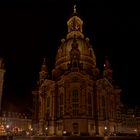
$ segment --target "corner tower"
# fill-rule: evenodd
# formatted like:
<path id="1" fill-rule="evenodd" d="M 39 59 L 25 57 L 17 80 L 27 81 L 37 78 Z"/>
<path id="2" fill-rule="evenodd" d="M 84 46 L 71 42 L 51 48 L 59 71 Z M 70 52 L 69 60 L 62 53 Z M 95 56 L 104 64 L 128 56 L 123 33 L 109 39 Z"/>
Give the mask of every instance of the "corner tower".
<path id="1" fill-rule="evenodd" d="M 48 78 L 48 72 L 46 62 L 46 57 L 45 59 L 44 57 L 43 62 L 41 66 L 41 69 L 39 73 L 39 84 L 41 85 L 46 78 Z"/>

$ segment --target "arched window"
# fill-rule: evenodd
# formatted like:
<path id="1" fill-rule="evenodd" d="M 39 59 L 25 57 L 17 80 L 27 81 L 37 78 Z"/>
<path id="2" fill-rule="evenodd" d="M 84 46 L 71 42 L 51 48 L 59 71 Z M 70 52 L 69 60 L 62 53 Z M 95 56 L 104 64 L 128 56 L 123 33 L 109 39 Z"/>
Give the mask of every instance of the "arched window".
<path id="1" fill-rule="evenodd" d="M 50 97 L 48 95 L 47 100 L 47 107 L 51 106 L 50 105 Z"/>
<path id="2" fill-rule="evenodd" d="M 59 97 L 58 98 L 58 116 L 61 117 L 63 116 L 63 106 L 64 102 L 63 93 L 60 93 Z"/>
<path id="3" fill-rule="evenodd" d="M 105 105 L 105 98 L 106 97 L 102 96 L 102 106 L 103 116 L 106 120 L 106 116 Z"/>
<path id="4" fill-rule="evenodd" d="M 88 104 L 91 104 L 92 99 L 91 95 L 92 94 L 88 92 Z"/>
<path id="5" fill-rule="evenodd" d="M 73 116 L 78 116 L 79 112 L 79 101 L 78 90 L 76 89 L 74 89 L 72 93 L 72 98 L 73 106 L 72 104 L 73 110 Z"/>
<path id="6" fill-rule="evenodd" d="M 91 116 L 92 116 L 92 97 L 90 92 L 88 92 L 88 115 Z"/>
<path id="7" fill-rule="evenodd" d="M 75 89 L 75 91 L 74 89 L 72 94 L 73 94 L 72 98 L 73 96 L 73 100 L 72 101 L 74 102 L 78 102 L 79 100 L 78 94 L 78 90 Z"/>
<path id="8" fill-rule="evenodd" d="M 61 105 L 63 105 L 63 94 L 61 92 L 59 99 L 60 106 Z"/>
<path id="9" fill-rule="evenodd" d="M 106 97 L 102 96 L 102 107 L 105 107 L 105 98 Z"/>

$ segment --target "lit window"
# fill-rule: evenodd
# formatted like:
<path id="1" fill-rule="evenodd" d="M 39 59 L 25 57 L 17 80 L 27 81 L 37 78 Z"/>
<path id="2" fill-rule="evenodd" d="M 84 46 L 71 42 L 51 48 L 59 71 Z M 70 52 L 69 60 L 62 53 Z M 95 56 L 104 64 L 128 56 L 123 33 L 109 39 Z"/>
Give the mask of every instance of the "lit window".
<path id="1" fill-rule="evenodd" d="M 79 100 L 78 94 L 78 90 L 73 90 L 73 100 L 71 101 L 75 102 L 78 102 Z"/>
<path id="2" fill-rule="evenodd" d="M 50 97 L 47 97 L 47 107 L 51 106 L 50 105 Z"/>
<path id="3" fill-rule="evenodd" d="M 91 98 L 91 93 L 88 92 L 88 104 L 91 104 L 92 96 Z"/>
<path id="4" fill-rule="evenodd" d="M 92 107 L 90 106 L 88 106 L 88 115 L 91 116 L 92 116 Z"/>

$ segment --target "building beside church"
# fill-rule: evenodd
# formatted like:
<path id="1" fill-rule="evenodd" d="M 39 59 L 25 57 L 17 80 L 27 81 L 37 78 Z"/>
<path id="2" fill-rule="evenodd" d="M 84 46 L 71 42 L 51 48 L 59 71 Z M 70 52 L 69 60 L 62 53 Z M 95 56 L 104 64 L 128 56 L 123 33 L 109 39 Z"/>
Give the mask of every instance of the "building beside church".
<path id="1" fill-rule="evenodd" d="M 32 121 L 31 116 L 30 114 L 26 114 L 17 112 L 12 112 L 6 111 L 3 109 L 2 102 L 3 90 L 4 76 L 6 71 L 4 67 L 4 62 L 3 58 L 0 58 L 0 135 L 6 134 L 8 130 L 9 131 L 13 133 L 18 133 L 22 131 L 26 131 L 31 129 L 32 128 L 31 123 Z"/>
<path id="2" fill-rule="evenodd" d="M 118 129 L 118 133 L 126 134 L 127 133 L 133 135 L 140 135 L 140 107 L 136 106 L 135 107 L 131 107 L 131 108 L 124 105 L 121 105 L 120 108 L 120 116 L 121 116 L 119 120 L 121 124 Z"/>
<path id="3" fill-rule="evenodd" d="M 83 31 L 83 22 L 77 13 L 74 7 L 74 12 L 67 22 L 68 32 L 65 39 L 61 39 L 61 44 L 57 51 L 54 70 L 53 68 L 52 72 L 52 76 L 50 80 L 45 59 L 42 65 L 39 73 L 39 77 L 38 86 L 34 89 L 33 93 L 34 99 L 34 110 L 33 123 L 34 129 L 38 129 L 39 133 L 42 134 L 46 133 L 49 135 L 62 135 L 66 134 L 77 135 L 102 135 L 113 132 L 117 131 L 120 124 L 119 121 L 120 99 L 120 95 L 121 89 L 116 86 L 113 81 L 112 76 L 113 71 L 112 70 L 108 58 L 105 59 L 104 69 L 102 74 L 96 65 L 96 56 L 94 52 L 93 48 L 88 37 L 85 37 Z"/>
<path id="4" fill-rule="evenodd" d="M 31 117 L 32 117 L 31 115 L 26 113 L 27 114 L 23 113 L 15 112 L 2 111 L 0 117 L 0 125 L 1 131 L 0 129 L 0 134 L 1 136 L 4 132 L 6 133 L 11 132 L 9 133 L 15 134 L 17 135 L 23 133 L 21 132 L 26 132 L 31 130 L 32 128 L 31 124 L 32 120 Z"/>

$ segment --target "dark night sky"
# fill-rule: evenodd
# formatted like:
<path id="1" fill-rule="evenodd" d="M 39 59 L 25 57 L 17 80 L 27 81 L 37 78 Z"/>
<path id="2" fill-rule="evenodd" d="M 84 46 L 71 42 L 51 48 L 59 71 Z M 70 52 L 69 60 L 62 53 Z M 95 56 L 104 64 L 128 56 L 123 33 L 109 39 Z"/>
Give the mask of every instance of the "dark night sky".
<path id="1" fill-rule="evenodd" d="M 0 56 L 4 57 L 6 70 L 4 86 L 3 104 L 4 110 L 8 105 L 8 109 L 14 110 L 15 106 L 23 109 L 29 106 L 31 99 L 31 91 L 37 80 L 39 70 L 43 57 L 47 57 L 48 66 L 49 70 L 53 69 L 56 52 L 60 44 L 61 38 L 65 38 L 67 31 L 67 27 L 66 23 L 73 11 L 73 5 L 77 2 L 77 10 L 84 22 L 84 35 L 89 37 L 97 58 L 97 65 L 100 69 L 102 67 L 105 55 L 108 55 L 112 63 L 112 67 L 114 71 L 114 78 L 123 90 L 122 97 L 123 102 L 129 105 L 140 105 L 139 100 L 139 82 L 135 81 L 139 79 L 139 53 L 138 48 L 140 45 L 139 40 L 140 26 L 140 17 L 137 4 L 131 1 L 126 3 L 121 1 L 113 2 L 114 1 L 93 0 L 78 1 L 70 0 L 57 0 L 35 1 L 27 0 L 21 1 L 7 0 L 3 2 L 0 0 Z"/>

